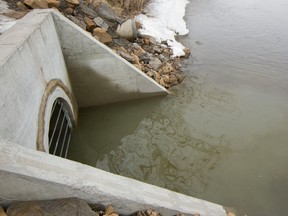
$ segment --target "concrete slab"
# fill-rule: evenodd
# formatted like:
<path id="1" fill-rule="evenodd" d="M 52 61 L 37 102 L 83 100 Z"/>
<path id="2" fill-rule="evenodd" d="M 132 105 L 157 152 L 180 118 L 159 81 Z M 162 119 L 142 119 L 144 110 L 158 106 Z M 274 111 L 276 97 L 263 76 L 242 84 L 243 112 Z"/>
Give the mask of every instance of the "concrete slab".
<path id="1" fill-rule="evenodd" d="M 159 211 L 164 215 L 174 215 L 181 212 L 187 215 L 198 213 L 202 216 L 227 216 L 222 206 L 167 190 L 162 188 L 144 183 L 131 179 L 112 174 L 89 166 L 25 148 L 17 144 L 0 141 L 0 177 L 1 181 L 0 188 L 0 203 L 6 205 L 16 200 L 39 200 L 72 197 L 82 198 L 91 204 L 96 203 L 106 205 L 112 204 L 117 212 L 121 214 L 130 214 L 139 210 L 143 210 L 151 208 Z"/>

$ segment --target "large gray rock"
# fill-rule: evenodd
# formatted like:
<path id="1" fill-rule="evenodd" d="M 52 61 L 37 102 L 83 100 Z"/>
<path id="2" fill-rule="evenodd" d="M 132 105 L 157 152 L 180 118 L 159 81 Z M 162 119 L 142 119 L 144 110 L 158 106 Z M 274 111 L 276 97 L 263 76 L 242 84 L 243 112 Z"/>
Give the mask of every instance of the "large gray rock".
<path id="1" fill-rule="evenodd" d="M 108 5 L 104 3 L 100 3 L 98 7 L 95 8 L 97 9 L 95 9 L 98 15 L 102 18 L 108 21 L 118 23 L 122 23 L 123 21 L 124 20 L 120 18 Z"/>
<path id="2" fill-rule="evenodd" d="M 152 59 L 149 63 L 153 70 L 157 71 L 160 67 L 162 64 L 162 62 L 157 58 L 156 57 L 152 58 Z"/>
<path id="3" fill-rule="evenodd" d="M 126 46 L 130 44 L 130 43 L 127 39 L 123 38 L 119 37 L 121 38 L 117 38 L 113 40 L 114 44 L 120 46 Z"/>
<path id="4" fill-rule="evenodd" d="M 36 201 L 22 202 L 14 204 L 9 207 L 7 211 L 7 215 L 10 216 L 53 216 L 57 215 L 62 216 L 97 216 L 96 212 L 92 211 L 88 204 L 84 201 L 80 199 L 76 198 L 69 198 L 65 199 L 59 199 L 43 201 Z"/>
<path id="5" fill-rule="evenodd" d="M 146 52 L 144 53 L 139 56 L 140 61 L 141 61 L 146 64 L 148 64 L 151 60 L 153 57 L 154 56 L 150 53 Z"/>
<path id="6" fill-rule="evenodd" d="M 90 8 L 85 5 L 81 4 L 80 3 L 79 9 L 80 11 L 90 18 L 93 19 L 97 17 L 98 17 L 98 16 L 97 12 Z"/>
<path id="7" fill-rule="evenodd" d="M 100 28 L 105 29 L 105 31 L 107 31 L 109 27 L 107 23 L 100 17 L 95 17 L 97 18 L 93 19 L 94 23 L 99 27 L 102 27 Z"/>
<path id="8" fill-rule="evenodd" d="M 82 21 L 73 16 L 69 15 L 67 15 L 67 19 L 68 18 L 73 22 L 84 30 L 86 30 L 86 26 L 85 22 Z"/>
<path id="9" fill-rule="evenodd" d="M 135 61 L 133 57 L 127 53 L 120 51 L 119 50 L 119 55 L 123 58 L 129 62 L 133 64 L 134 62 L 135 64 Z"/>

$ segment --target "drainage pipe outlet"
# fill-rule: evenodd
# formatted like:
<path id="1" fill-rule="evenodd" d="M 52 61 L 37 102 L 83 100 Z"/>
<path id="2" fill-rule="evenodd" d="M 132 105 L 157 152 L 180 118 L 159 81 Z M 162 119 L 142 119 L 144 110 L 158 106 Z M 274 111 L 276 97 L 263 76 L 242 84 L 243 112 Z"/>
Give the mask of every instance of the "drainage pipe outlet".
<path id="1" fill-rule="evenodd" d="M 120 24 L 118 26 L 116 30 L 116 31 L 120 36 L 125 38 L 129 40 L 135 39 L 137 36 L 138 30 L 137 32 L 136 23 L 135 19 L 127 19 L 127 20 Z"/>

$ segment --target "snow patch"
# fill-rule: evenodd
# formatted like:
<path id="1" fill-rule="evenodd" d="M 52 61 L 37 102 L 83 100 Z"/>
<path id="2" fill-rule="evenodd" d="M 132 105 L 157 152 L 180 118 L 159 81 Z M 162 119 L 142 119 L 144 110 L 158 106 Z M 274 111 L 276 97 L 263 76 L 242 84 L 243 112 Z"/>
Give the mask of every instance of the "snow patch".
<path id="1" fill-rule="evenodd" d="M 2 15 L 0 15 L 0 34 L 1 34 L 13 26 L 16 22 L 15 20 Z"/>
<path id="2" fill-rule="evenodd" d="M 167 41 L 168 45 L 172 48 L 173 52 L 173 57 L 184 56 L 185 54 L 183 50 L 185 47 L 180 43 L 176 41 L 175 36 L 178 35 L 183 35 L 188 34 L 189 31 L 186 26 L 186 22 L 184 21 L 185 11 L 186 5 L 190 2 L 187 0 L 155 0 L 147 6 L 148 11 L 146 15 L 142 14 L 138 15 L 137 18 L 142 24 L 142 29 L 140 29 L 140 34 L 147 35 L 155 37 L 158 42 Z"/>
<path id="3" fill-rule="evenodd" d="M 6 2 L 2 0 L 0 0 L 0 34 L 1 34 L 5 31 L 10 28 L 16 23 L 15 19 L 9 18 L 3 15 L 1 15 L 2 13 L 7 12 L 9 11 L 8 7 L 7 2 Z"/>

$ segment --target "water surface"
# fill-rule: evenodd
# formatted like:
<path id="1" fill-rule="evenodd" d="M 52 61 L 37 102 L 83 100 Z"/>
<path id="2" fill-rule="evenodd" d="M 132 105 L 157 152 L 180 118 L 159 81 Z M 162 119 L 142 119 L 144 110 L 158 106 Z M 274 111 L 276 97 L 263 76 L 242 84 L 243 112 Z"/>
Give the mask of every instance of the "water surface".
<path id="1" fill-rule="evenodd" d="M 186 19 L 190 31 L 189 35 L 179 39 L 192 50 L 192 57 L 182 65 L 186 78 L 183 83 L 172 90 L 175 94 L 162 98 L 154 98 L 125 102 L 80 110 L 79 127 L 74 137 L 69 158 L 118 174 L 126 176 L 227 206 L 235 207 L 249 216 L 284 215 L 288 209 L 288 128 L 288 0 L 194 0 L 188 5 Z"/>

